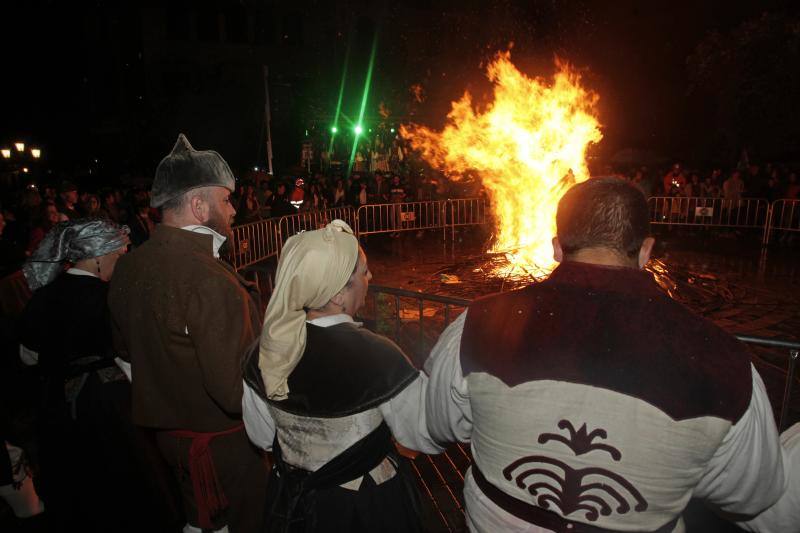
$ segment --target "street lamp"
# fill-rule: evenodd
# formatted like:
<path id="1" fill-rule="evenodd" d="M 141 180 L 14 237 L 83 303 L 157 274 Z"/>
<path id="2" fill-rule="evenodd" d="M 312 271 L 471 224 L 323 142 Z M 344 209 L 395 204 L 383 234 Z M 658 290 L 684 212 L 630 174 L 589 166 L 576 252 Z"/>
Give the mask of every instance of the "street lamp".
<path id="1" fill-rule="evenodd" d="M 11 150 L 6 148 L 0 150 L 0 153 L 2 153 L 2 157 L 5 159 L 9 159 L 11 156 Z"/>
<path id="2" fill-rule="evenodd" d="M 14 143 L 15 147 L 18 152 L 24 152 L 25 150 L 25 144 L 22 142 L 18 142 Z"/>
<path id="3" fill-rule="evenodd" d="M 31 148 L 31 156 L 35 159 L 39 159 L 41 156 L 41 150 L 37 148 Z"/>

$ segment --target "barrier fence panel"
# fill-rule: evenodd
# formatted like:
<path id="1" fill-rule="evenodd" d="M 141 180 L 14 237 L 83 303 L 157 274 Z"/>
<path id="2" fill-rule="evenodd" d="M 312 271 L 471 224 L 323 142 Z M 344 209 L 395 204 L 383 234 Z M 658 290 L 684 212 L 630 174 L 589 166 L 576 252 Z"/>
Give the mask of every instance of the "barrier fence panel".
<path id="1" fill-rule="evenodd" d="M 384 204 L 370 204 L 359 207 L 356 215 L 358 228 L 357 232 L 359 236 L 363 235 L 442 228 L 446 227 L 445 205 L 447 201 L 428 201 L 424 202 L 411 202 Z"/>
<path id="2" fill-rule="evenodd" d="M 348 206 L 349 207 L 339 207 L 329 208 L 324 211 L 328 220 L 340 219 L 348 223 L 355 233 L 357 229 L 356 226 L 355 211 L 353 208 Z"/>
<path id="3" fill-rule="evenodd" d="M 365 205 L 355 210 L 351 207 L 330 208 L 322 211 L 308 211 L 273 219 L 268 219 L 234 227 L 232 262 L 235 268 L 240 269 L 279 254 L 283 244 L 289 237 L 301 231 L 317 229 L 337 218 L 346 221 L 358 235 L 443 228 L 445 237 L 448 226 L 454 239 L 456 226 L 487 224 L 487 205 L 483 197 L 433 201 Z M 785 199 L 777 200 L 770 206 L 765 199 L 751 198 L 728 200 L 722 198 L 676 197 L 650 197 L 648 203 L 651 224 L 743 228 L 763 228 L 763 243 L 767 244 L 773 230 L 800 232 L 800 200 Z"/>
<path id="4" fill-rule="evenodd" d="M 764 228 L 768 221 L 769 204 L 766 199 L 756 198 L 744 198 L 737 200 L 728 200 L 721 198 L 680 197 L 650 197 L 648 201 L 651 224 L 672 225 L 683 225 L 752 228 Z"/>
<path id="5" fill-rule="evenodd" d="M 486 212 L 486 201 L 482 198 L 466 198 L 462 199 L 450 199 L 447 201 L 449 205 L 447 224 L 452 226 L 471 225 L 478 225 L 487 223 Z"/>
<path id="6" fill-rule="evenodd" d="M 486 210 L 486 201 L 482 198 L 467 198 L 465 199 L 450 199 L 447 204 L 448 210 L 448 224 L 451 228 L 451 236 L 453 241 L 455 241 L 455 226 L 480 225 L 487 223 Z"/>
<path id="7" fill-rule="evenodd" d="M 238 270 L 262 261 L 278 254 L 279 246 L 277 228 L 277 219 L 266 219 L 255 222 L 239 225 L 232 227 L 233 239 L 233 245 L 231 254 L 232 266 Z"/>
<path id="8" fill-rule="evenodd" d="M 285 241 L 291 236 L 300 232 L 321 228 L 333 219 L 341 219 L 348 223 L 357 235 L 433 229 L 442 228 L 444 237 L 449 226 L 454 233 L 456 226 L 485 224 L 487 220 L 485 199 L 479 198 L 384 204 L 371 204 L 362 206 L 356 211 L 351 207 L 339 207 L 318 211 L 308 211 L 233 227 L 235 248 L 232 261 L 235 268 L 240 269 L 279 254 Z"/>
<path id="9" fill-rule="evenodd" d="M 792 199 L 781 199 L 773 202 L 771 207 L 768 226 L 765 232 L 764 243 L 768 243 L 773 230 L 778 230 L 792 232 L 796 232 L 800 231 L 800 200 Z"/>
<path id="10" fill-rule="evenodd" d="M 332 220 L 339 218 L 346 222 L 356 231 L 356 225 L 353 208 L 349 207 L 338 207 L 319 211 L 308 211 L 286 216 L 280 218 L 277 226 L 279 251 L 288 238 L 302 231 L 308 231 L 322 228 Z"/>

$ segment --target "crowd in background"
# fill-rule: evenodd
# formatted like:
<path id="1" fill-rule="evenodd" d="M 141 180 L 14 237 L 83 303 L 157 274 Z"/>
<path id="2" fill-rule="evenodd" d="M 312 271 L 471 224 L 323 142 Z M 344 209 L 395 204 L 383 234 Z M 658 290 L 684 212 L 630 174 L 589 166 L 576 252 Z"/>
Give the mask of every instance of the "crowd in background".
<path id="1" fill-rule="evenodd" d="M 320 171 L 299 175 L 278 177 L 252 172 L 238 182 L 232 198 L 238 224 L 307 211 L 337 207 L 406 202 L 477 196 L 483 193 L 476 182 L 453 182 L 434 172 L 422 171 L 395 158 L 387 171 L 371 169 L 372 163 L 355 163 L 349 176 L 330 166 L 316 165 Z M 0 277 L 18 269 L 25 257 L 29 256 L 50 228 L 60 221 L 82 217 L 102 217 L 130 227 L 132 247 L 137 246 L 146 240 L 160 219 L 159 211 L 150 207 L 150 192 L 146 186 L 103 187 L 63 180 L 43 183 L 21 183 L 0 193 Z M 727 171 L 720 168 L 690 169 L 676 163 L 666 169 L 640 166 L 617 169 L 608 166 L 592 170 L 594 175 L 617 175 L 635 183 L 647 196 L 722 198 L 726 200 L 745 198 L 764 198 L 770 201 L 800 198 L 800 184 L 795 170 L 785 165 L 741 163 Z"/>
<path id="2" fill-rule="evenodd" d="M 737 200 L 743 198 L 763 198 L 770 202 L 780 199 L 800 199 L 800 187 L 796 171 L 784 165 L 776 165 L 769 163 L 762 165 L 745 163 L 739 165 L 727 172 L 718 167 L 705 170 L 683 168 L 679 163 L 675 163 L 665 172 L 650 172 L 647 167 L 634 168 L 615 174 L 637 185 L 646 196 L 720 198 L 727 200 Z"/>
<path id="3" fill-rule="evenodd" d="M 371 173 L 354 172 L 348 177 L 318 173 L 307 177 L 275 179 L 266 174 L 255 180 L 246 180 L 240 183 L 232 198 L 237 211 L 237 222 L 244 223 L 266 218 L 285 216 L 298 212 L 348 206 L 357 208 L 363 205 L 433 200 L 445 198 L 453 193 L 446 180 L 428 175 L 413 173 L 403 175 L 378 172 Z"/>
<path id="4" fill-rule="evenodd" d="M 150 207 L 150 190 L 143 186 L 97 188 L 91 185 L 79 185 L 67 179 L 54 183 L 23 183 L 0 194 L 0 277 L 17 270 L 26 257 L 30 256 L 46 233 L 60 221 L 85 217 L 105 218 L 130 227 L 131 246 L 136 247 L 148 239 L 155 225 L 160 222 L 160 211 Z M 237 212 L 236 223 L 245 223 L 267 218 L 283 216 L 305 211 L 347 206 L 359 207 L 368 203 L 392 203 L 425 200 L 469 194 L 461 191 L 454 191 L 446 180 L 429 177 L 420 173 L 397 174 L 376 172 L 367 174 L 352 172 L 349 176 L 316 174 L 302 177 L 273 177 L 266 174 L 252 174 L 239 181 L 232 197 L 232 203 Z"/>

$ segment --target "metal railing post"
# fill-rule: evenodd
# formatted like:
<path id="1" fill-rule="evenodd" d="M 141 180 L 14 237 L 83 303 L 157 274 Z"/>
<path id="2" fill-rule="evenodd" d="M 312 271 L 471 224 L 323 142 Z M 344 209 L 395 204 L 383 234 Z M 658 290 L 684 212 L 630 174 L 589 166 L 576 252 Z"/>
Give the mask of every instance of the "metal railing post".
<path id="1" fill-rule="evenodd" d="M 798 355 L 800 352 L 798 349 L 792 349 L 790 352 L 788 369 L 781 409 L 778 431 L 783 431 L 785 428 L 786 421 L 788 414 L 792 392 L 795 372 Z"/>
<path id="2" fill-rule="evenodd" d="M 400 328 L 401 323 L 400 312 L 401 307 L 400 302 L 400 296 L 396 294 L 395 297 L 395 338 L 399 338 Z"/>
<path id="3" fill-rule="evenodd" d="M 425 343 L 423 322 L 424 312 L 424 301 L 422 297 L 418 297 L 419 323 L 419 345 L 418 350 L 420 355 L 424 355 L 424 343 Z"/>
<path id="4" fill-rule="evenodd" d="M 769 244 L 770 231 L 772 223 L 772 218 L 774 210 L 774 205 L 768 205 L 766 218 L 762 240 L 762 246 L 765 246 Z"/>
<path id="5" fill-rule="evenodd" d="M 449 206 L 450 212 L 450 217 L 451 239 L 451 244 L 455 242 L 455 237 L 456 215 L 456 204 L 452 199 L 448 199 Z"/>

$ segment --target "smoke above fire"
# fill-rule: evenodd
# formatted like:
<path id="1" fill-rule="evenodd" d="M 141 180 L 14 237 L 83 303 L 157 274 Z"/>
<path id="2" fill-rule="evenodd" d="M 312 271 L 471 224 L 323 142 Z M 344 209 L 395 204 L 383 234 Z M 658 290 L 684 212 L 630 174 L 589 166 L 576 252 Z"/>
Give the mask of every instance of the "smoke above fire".
<path id="1" fill-rule="evenodd" d="M 548 273 L 554 267 L 551 240 L 555 233 L 555 214 L 558 201 L 571 185 L 589 178 L 585 154 L 590 144 L 599 142 L 602 137 L 596 109 L 599 95 L 582 87 L 579 73 L 565 63 L 556 59 L 555 72 L 550 80 L 528 76 L 517 69 L 511 61 L 510 51 L 499 52 L 487 68 L 486 75 L 493 85 L 493 99 L 480 109 L 474 105 L 472 96 L 468 91 L 457 101 L 453 102 L 443 130 L 439 132 L 417 124 L 403 125 L 399 131 L 431 166 L 440 169 L 452 179 L 458 180 L 468 174 L 477 174 L 489 194 L 497 229 L 491 252 L 505 252 L 510 263 L 536 275 Z"/>

